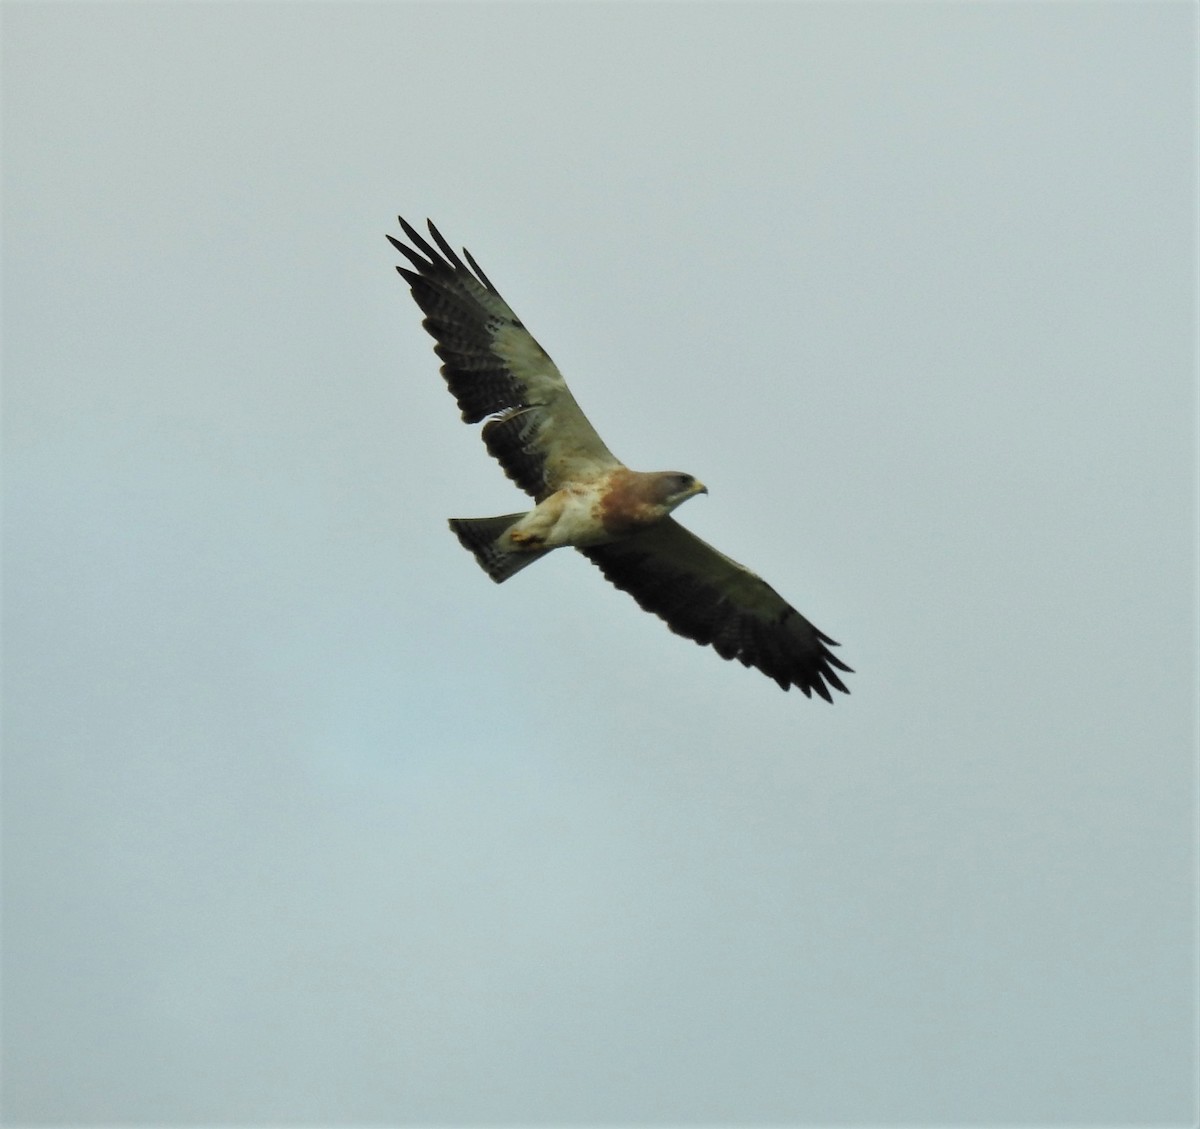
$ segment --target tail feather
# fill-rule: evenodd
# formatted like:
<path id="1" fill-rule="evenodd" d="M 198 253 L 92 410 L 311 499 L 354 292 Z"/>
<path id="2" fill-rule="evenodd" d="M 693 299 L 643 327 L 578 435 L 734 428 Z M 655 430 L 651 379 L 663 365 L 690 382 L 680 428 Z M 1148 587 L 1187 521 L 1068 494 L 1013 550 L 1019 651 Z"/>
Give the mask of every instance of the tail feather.
<path id="1" fill-rule="evenodd" d="M 509 550 L 499 543 L 499 537 L 526 514 L 520 513 L 480 519 L 450 519 L 449 524 L 462 546 L 472 553 L 479 564 L 495 583 L 501 583 L 551 550 Z"/>

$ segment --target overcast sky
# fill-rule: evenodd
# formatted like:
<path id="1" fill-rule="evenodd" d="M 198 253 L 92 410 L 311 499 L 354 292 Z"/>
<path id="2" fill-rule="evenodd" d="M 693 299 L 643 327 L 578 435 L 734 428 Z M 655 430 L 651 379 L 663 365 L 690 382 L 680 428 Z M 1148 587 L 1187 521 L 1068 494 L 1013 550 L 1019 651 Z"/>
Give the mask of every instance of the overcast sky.
<path id="1" fill-rule="evenodd" d="M 7 1125 L 914 1125 L 1191 1124 L 1194 1109 L 1195 314 L 1195 4 L 3 5 L 5 501 L 4 1116 Z M 552 356 L 612 450 L 636 468 L 690 470 L 711 488 L 676 516 L 769 581 L 843 647 L 852 696 L 812 702 L 671 633 L 575 553 L 561 552 L 496 588 L 446 530 L 446 518 L 515 511 L 525 501 L 459 418 L 386 240 L 397 211 L 466 245 Z"/>

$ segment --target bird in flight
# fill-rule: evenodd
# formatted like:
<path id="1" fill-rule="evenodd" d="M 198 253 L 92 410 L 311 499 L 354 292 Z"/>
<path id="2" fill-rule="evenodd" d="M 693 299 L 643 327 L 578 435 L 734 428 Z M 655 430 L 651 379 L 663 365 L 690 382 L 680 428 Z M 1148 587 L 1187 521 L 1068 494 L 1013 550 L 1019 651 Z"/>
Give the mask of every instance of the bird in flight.
<path id="1" fill-rule="evenodd" d="M 763 672 L 786 691 L 793 686 L 832 702 L 830 688 L 849 693 L 837 672 L 852 670 L 827 648 L 838 645 L 810 623 L 761 578 L 692 534 L 670 515 L 677 506 L 707 489 L 694 476 L 680 472 L 634 472 L 611 453 L 581 410 L 556 365 L 520 321 L 466 249 L 461 258 L 430 221 L 432 243 L 401 217 L 399 222 L 410 245 L 387 236 L 409 265 L 396 268 L 409 285 L 442 363 L 441 372 L 467 423 L 484 422 L 482 440 L 510 479 L 535 500 L 532 510 L 487 518 L 450 520 L 450 528 L 492 579 L 501 583 L 552 550 L 570 545 L 598 566 L 608 580 L 667 623 L 671 630 Z"/>

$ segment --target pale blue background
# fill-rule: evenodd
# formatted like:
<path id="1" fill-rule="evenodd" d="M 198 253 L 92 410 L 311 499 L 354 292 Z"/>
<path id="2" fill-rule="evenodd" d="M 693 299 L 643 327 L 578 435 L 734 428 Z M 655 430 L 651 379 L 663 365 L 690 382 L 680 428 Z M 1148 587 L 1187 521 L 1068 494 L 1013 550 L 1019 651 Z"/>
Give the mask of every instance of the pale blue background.
<path id="1" fill-rule="evenodd" d="M 1187 3 L 784 5 L 7 5 L 3 12 L 6 499 L 3 1096 L 6 1124 L 1188 1124 L 1194 1110 L 1195 6 Z M 844 646 L 854 693 L 831 706 L 806 700 L 671 634 L 574 554 L 560 554 L 496 589 L 447 533 L 445 518 L 514 510 L 522 499 L 460 421 L 383 236 L 399 210 L 467 245 L 557 361 L 612 449 L 636 467 L 689 469 L 712 488 L 679 517 L 766 577 Z"/>

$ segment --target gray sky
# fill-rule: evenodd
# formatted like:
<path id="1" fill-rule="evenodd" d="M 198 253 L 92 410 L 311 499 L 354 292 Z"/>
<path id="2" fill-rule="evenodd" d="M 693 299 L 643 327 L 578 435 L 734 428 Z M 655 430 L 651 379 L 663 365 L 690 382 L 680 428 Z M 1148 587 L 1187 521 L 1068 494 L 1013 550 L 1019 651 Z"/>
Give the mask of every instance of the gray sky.
<path id="1" fill-rule="evenodd" d="M 5 5 L 3 11 L 5 499 L 4 1113 L 7 1124 L 1187 1124 L 1194 1114 L 1195 226 L 1194 4 L 783 5 Z M 576 554 L 557 554 L 498 589 L 457 545 L 444 520 L 514 510 L 524 501 L 458 417 L 385 238 L 398 211 L 465 243 L 557 362 L 612 449 L 636 468 L 691 470 L 712 489 L 678 517 L 764 576 L 843 646 L 854 693 L 830 708 L 670 634 Z"/>

